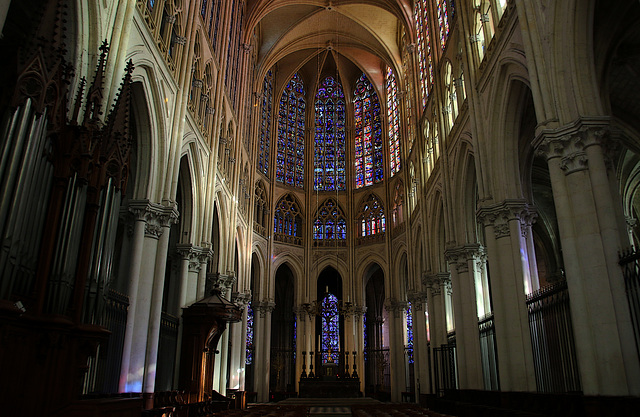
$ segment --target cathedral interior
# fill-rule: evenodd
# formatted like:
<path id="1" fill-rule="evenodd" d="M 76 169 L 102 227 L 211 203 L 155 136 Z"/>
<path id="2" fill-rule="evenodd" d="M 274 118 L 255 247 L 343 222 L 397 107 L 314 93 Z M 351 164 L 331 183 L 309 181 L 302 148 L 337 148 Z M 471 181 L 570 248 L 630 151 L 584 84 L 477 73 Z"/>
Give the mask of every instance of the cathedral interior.
<path id="1" fill-rule="evenodd" d="M 260 404 L 305 397 L 364 397 L 392 404 L 409 403 L 453 415 L 513 415 L 467 411 L 492 406 L 544 415 L 629 415 L 640 406 L 640 74 L 640 2 L 633 0 L 7 0 L 0 3 L 0 77 L 0 343 L 0 414 L 11 416 L 206 416 L 216 408 Z M 202 405 L 183 415 L 160 406 L 177 395 L 183 405 Z M 541 410 L 541 403 L 565 408 L 562 414 Z"/>

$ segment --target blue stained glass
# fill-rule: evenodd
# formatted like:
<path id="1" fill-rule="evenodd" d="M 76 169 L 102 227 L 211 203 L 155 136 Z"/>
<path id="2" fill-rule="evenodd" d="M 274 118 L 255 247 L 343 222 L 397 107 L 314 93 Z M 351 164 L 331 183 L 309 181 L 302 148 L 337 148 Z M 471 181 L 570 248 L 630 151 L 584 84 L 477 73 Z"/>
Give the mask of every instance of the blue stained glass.
<path id="1" fill-rule="evenodd" d="M 414 363 L 413 354 L 413 333 L 412 310 L 412 306 L 409 301 L 406 316 L 407 338 L 407 350 L 409 363 Z"/>
<path id="2" fill-rule="evenodd" d="M 253 309 L 250 303 L 247 308 L 247 317 L 246 352 L 246 365 L 251 365 L 253 362 L 253 334 L 254 328 L 253 324 L 254 316 Z"/>
<path id="3" fill-rule="evenodd" d="M 322 301 L 322 341 L 321 346 L 323 363 L 326 363 L 330 361 L 337 362 L 340 349 L 339 332 L 339 327 L 338 298 L 329 292 Z"/>
<path id="4" fill-rule="evenodd" d="M 314 170 L 314 190 L 324 191 L 344 190 L 346 185 L 345 173 L 346 159 L 345 145 L 346 135 L 344 122 L 345 116 L 345 109 L 344 96 L 341 85 L 333 77 L 329 76 L 324 79 L 317 92 L 315 102 L 315 110 L 316 114 L 315 121 L 316 126 L 315 133 Z"/>
<path id="5" fill-rule="evenodd" d="M 267 176 L 269 175 L 270 147 L 271 124 L 272 104 L 273 89 L 272 84 L 272 72 L 269 70 L 263 81 L 263 91 L 262 100 L 261 121 L 259 143 L 258 168 L 260 172 Z"/>
<path id="6" fill-rule="evenodd" d="M 360 188 L 364 186 L 368 186 L 383 180 L 382 157 L 382 153 L 373 150 L 382 148 L 382 133 L 380 119 L 380 106 L 377 95 L 365 74 L 362 74 L 356 84 L 354 101 L 355 153 L 356 183 L 356 188 Z"/>
<path id="7" fill-rule="evenodd" d="M 278 122 L 278 135 L 279 133 L 277 154 L 278 166 L 276 169 L 276 179 L 280 182 L 301 188 L 303 187 L 304 179 L 304 145 L 305 111 L 304 87 L 301 79 L 296 72 L 289 82 L 282 95 L 280 103 Z"/>
<path id="8" fill-rule="evenodd" d="M 431 54 L 431 48 L 428 21 L 427 0 L 417 0 L 415 4 L 415 15 L 418 52 L 419 74 L 423 108 L 425 107 L 433 79 L 433 70 Z"/>

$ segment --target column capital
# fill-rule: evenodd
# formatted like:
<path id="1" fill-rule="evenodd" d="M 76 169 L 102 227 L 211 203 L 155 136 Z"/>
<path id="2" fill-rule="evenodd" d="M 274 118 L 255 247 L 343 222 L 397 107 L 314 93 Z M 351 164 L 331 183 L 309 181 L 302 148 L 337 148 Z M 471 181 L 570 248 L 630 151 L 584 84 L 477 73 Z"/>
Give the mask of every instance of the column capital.
<path id="1" fill-rule="evenodd" d="M 393 314 L 395 318 L 399 318 L 402 316 L 402 312 L 407 309 L 408 304 L 404 301 L 400 301 L 396 299 L 391 297 L 386 299 L 384 303 L 384 307 L 388 312 Z"/>
<path id="2" fill-rule="evenodd" d="M 216 288 L 224 292 L 228 290 L 237 282 L 237 278 L 234 271 L 227 271 L 227 273 L 225 274 L 218 272 L 207 274 L 207 280 L 211 283 L 212 288 Z"/>
<path id="3" fill-rule="evenodd" d="M 596 117 L 592 118 L 582 118 L 568 125 L 555 129 L 546 129 L 541 131 L 536 138 L 536 154 L 544 157 L 548 160 L 560 158 L 560 167 L 566 175 L 588 168 L 588 157 L 586 151 L 588 147 L 596 145 L 600 146 L 605 154 L 611 149 L 615 148 L 615 142 L 610 139 L 610 122 L 608 117 Z"/>
<path id="4" fill-rule="evenodd" d="M 469 244 L 453 247 L 445 250 L 445 258 L 450 266 L 454 266 L 457 270 L 458 273 L 468 272 L 468 261 L 472 260 L 473 261 L 480 259 L 484 256 L 486 256 L 486 252 L 483 246 L 477 243 Z"/>
<path id="5" fill-rule="evenodd" d="M 257 305 L 253 308 L 259 312 L 261 318 L 265 318 L 267 313 L 272 313 L 274 310 L 276 305 L 273 299 L 265 299 L 267 300 L 263 300 L 256 304 Z"/>
<path id="6" fill-rule="evenodd" d="M 478 210 L 477 215 L 478 221 L 485 226 L 493 226 L 496 239 L 508 236 L 510 235 L 509 222 L 513 220 L 518 220 L 524 226 L 529 226 L 534 223 L 537 216 L 537 212 L 533 206 L 521 199 L 507 199 L 501 203 L 494 205 L 482 207 Z"/>
<path id="7" fill-rule="evenodd" d="M 232 293 L 232 302 L 233 302 L 239 306 L 244 309 L 251 301 L 252 295 L 250 290 L 246 290 L 242 292 L 236 292 Z"/>
<path id="8" fill-rule="evenodd" d="M 423 311 L 423 305 L 427 299 L 427 293 L 424 291 L 409 290 L 407 294 L 407 298 L 411 303 L 413 307 L 414 311 Z"/>

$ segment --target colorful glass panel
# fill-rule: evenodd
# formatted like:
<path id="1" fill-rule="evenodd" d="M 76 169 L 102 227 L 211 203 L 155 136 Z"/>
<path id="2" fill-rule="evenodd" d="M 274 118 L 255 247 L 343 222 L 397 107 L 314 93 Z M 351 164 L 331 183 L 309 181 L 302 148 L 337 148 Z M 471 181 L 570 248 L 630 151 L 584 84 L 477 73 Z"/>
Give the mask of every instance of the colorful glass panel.
<path id="1" fill-rule="evenodd" d="M 380 203 L 374 194 L 371 194 L 363 203 L 360 210 L 360 214 L 358 218 L 361 224 L 361 237 L 382 233 L 384 233 L 386 228 L 386 224 L 384 211 L 384 207 Z"/>
<path id="2" fill-rule="evenodd" d="M 387 67 L 386 77 L 385 78 L 387 98 L 387 124 L 388 124 L 390 172 L 392 176 L 400 170 L 400 146 L 399 117 L 397 90 L 397 86 L 395 76 L 391 67 Z"/>
<path id="3" fill-rule="evenodd" d="M 305 112 L 306 104 L 304 96 L 304 88 L 302 80 L 296 72 L 284 90 L 280 103 L 278 117 L 278 145 L 277 156 L 276 179 L 280 182 L 303 189 L 304 175 L 304 146 Z"/>
<path id="4" fill-rule="evenodd" d="M 346 135 L 345 124 L 346 116 L 344 94 L 341 84 L 330 75 L 320 84 L 315 99 L 315 138 L 314 161 L 314 189 L 322 191 L 346 190 L 346 162 L 345 141 Z"/>
<path id="5" fill-rule="evenodd" d="M 406 317 L 407 339 L 407 347 L 408 363 L 414 363 L 413 352 L 413 346 L 414 348 L 413 339 L 413 328 L 412 307 L 409 301 L 408 306 L 406 313 Z"/>
<path id="6" fill-rule="evenodd" d="M 263 81 L 262 106 L 261 109 L 261 120 L 259 142 L 258 169 L 261 173 L 268 177 L 269 173 L 270 151 L 271 119 L 272 121 L 272 98 L 273 94 L 272 79 L 272 71 L 269 70 Z"/>
<path id="7" fill-rule="evenodd" d="M 428 19 L 427 0 L 417 0 L 415 4 L 415 10 L 414 17 L 416 22 L 418 55 L 420 90 L 422 94 L 422 101 L 423 107 L 425 107 L 433 80 L 433 67 L 432 63 L 430 39 Z"/>
<path id="8" fill-rule="evenodd" d="M 206 16 L 207 6 L 207 0 L 203 0 L 201 6 L 201 15 L 204 20 Z"/>
<path id="9" fill-rule="evenodd" d="M 253 343 L 254 327 L 253 323 L 254 319 L 254 315 L 253 310 L 250 303 L 247 308 L 247 321 L 246 344 L 246 365 L 251 365 L 253 362 Z"/>
<path id="10" fill-rule="evenodd" d="M 325 363 L 338 361 L 338 354 L 340 350 L 339 327 L 338 298 L 329 292 L 322 301 L 322 333 L 321 340 L 322 362 Z"/>
<path id="11" fill-rule="evenodd" d="M 356 188 L 372 185 L 383 180 L 382 130 L 380 107 L 377 94 L 365 74 L 362 74 L 356 83 L 354 95 L 355 158 Z"/>
<path id="12" fill-rule="evenodd" d="M 437 9 L 439 25 L 440 41 L 441 47 L 444 51 L 449 34 L 449 18 L 447 8 L 446 0 L 438 0 L 438 4 Z"/>
<path id="13" fill-rule="evenodd" d="M 313 228 L 313 236 L 315 240 L 332 239 L 337 239 L 342 240 L 346 239 L 346 220 L 343 212 L 334 199 L 330 198 L 324 202 L 322 206 L 317 210 Z"/>

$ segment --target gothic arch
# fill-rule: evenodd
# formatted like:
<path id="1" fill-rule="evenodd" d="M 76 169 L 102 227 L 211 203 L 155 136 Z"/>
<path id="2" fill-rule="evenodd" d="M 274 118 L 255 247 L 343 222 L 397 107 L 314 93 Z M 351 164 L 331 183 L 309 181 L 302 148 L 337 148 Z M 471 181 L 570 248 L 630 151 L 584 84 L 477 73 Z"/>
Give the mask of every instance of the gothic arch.
<path id="1" fill-rule="evenodd" d="M 509 198 L 523 198 L 525 193 L 523 189 L 525 174 L 526 176 L 533 158 L 532 139 L 528 144 L 520 144 L 519 131 L 522 113 L 528 104 L 531 93 L 528 82 L 522 78 L 524 74 L 513 73 L 514 68 L 503 67 L 501 72 L 505 79 L 496 93 L 497 99 L 492 126 L 497 126 L 500 132 L 496 135 L 496 140 L 489 145 L 488 160 L 484 166 L 489 167 L 487 178 L 490 184 L 488 190 L 497 202 Z"/>

